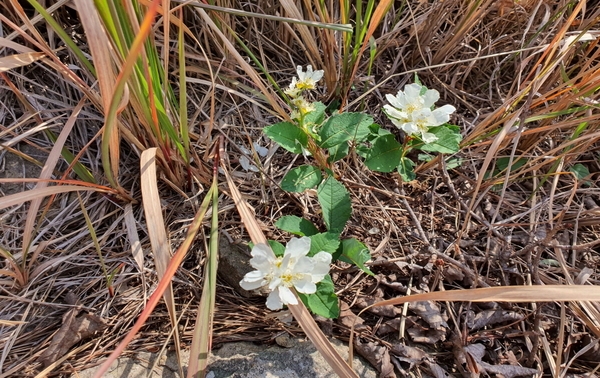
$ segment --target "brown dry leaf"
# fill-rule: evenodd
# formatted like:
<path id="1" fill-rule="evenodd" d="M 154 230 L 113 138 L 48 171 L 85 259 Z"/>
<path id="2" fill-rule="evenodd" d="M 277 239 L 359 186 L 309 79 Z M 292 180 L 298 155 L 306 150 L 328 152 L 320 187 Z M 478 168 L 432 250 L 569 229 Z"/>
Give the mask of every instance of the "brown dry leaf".
<path id="1" fill-rule="evenodd" d="M 392 352 L 399 361 L 405 362 L 409 364 L 407 371 L 413 371 L 414 367 L 422 364 L 428 356 L 428 354 L 422 350 L 414 347 L 408 346 L 399 343 L 393 345 L 390 351 Z"/>
<path id="2" fill-rule="evenodd" d="M 371 363 L 379 372 L 379 378 L 395 378 L 394 367 L 391 361 L 388 349 L 384 346 L 380 346 L 372 342 L 364 343 L 357 342 L 355 345 L 357 352 Z"/>
<path id="3" fill-rule="evenodd" d="M 413 341 L 419 343 L 434 344 L 440 341 L 444 341 L 446 338 L 446 334 L 445 330 L 441 330 L 425 329 L 418 327 L 414 327 L 407 329 L 407 332 Z"/>
<path id="4" fill-rule="evenodd" d="M 398 317 L 399 318 L 392 319 L 387 321 L 380 326 L 377 330 L 377 335 L 382 336 L 393 332 L 397 332 L 399 328 L 402 321 L 402 318 Z"/>
<path id="5" fill-rule="evenodd" d="M 344 326 L 350 329 L 353 327 L 355 331 L 360 332 L 367 330 L 369 330 L 369 327 L 363 324 L 364 320 L 352 312 L 348 304 L 342 301 L 341 300 L 340 310 L 340 314 L 338 318 L 338 322 Z"/>
<path id="6" fill-rule="evenodd" d="M 53 337 L 50 346 L 39 356 L 38 360 L 45 368 L 62 357 L 71 347 L 80 341 L 90 337 L 107 327 L 106 322 L 102 318 L 92 314 L 87 313 L 81 316 L 77 316 L 80 311 L 78 307 L 71 309 L 64 314 L 62 320 L 62 325 L 58 332 Z M 67 294 L 66 302 L 74 305 L 77 301 L 73 295 Z"/>
<path id="7" fill-rule="evenodd" d="M 437 303 L 430 301 L 424 302 L 416 302 L 410 303 L 409 308 L 412 312 L 419 316 L 426 322 L 427 322 L 432 329 L 440 331 L 449 328 L 444 318 L 442 317 L 440 309 Z"/>
<path id="8" fill-rule="evenodd" d="M 414 367 L 425 363 L 426 366 L 435 378 L 451 378 L 453 376 L 446 372 L 442 367 L 435 363 L 433 358 L 427 353 L 419 348 L 408 346 L 399 343 L 393 345 L 390 351 L 396 356 L 393 357 L 402 362 L 410 364 L 407 370 L 396 364 L 396 367 L 405 375 L 409 375 L 409 371 L 413 371 Z"/>
<path id="9" fill-rule="evenodd" d="M 449 283 L 453 283 L 455 281 L 463 281 L 465 277 L 463 272 L 454 266 L 449 264 L 444 268 L 444 281 Z"/>
<path id="10" fill-rule="evenodd" d="M 472 330 L 477 330 L 489 325 L 506 322 L 512 322 L 520 320 L 524 317 L 514 311 L 496 310 L 485 310 L 474 315 L 471 311 L 467 318 L 466 325 Z"/>
<path id="11" fill-rule="evenodd" d="M 471 344 L 464 347 L 464 353 L 472 357 L 480 371 L 478 372 L 493 373 L 505 378 L 512 378 L 516 377 L 537 375 L 539 373 L 537 369 L 528 368 L 516 365 L 493 365 L 481 360 L 485 353 L 485 346 L 482 344 Z"/>
<path id="12" fill-rule="evenodd" d="M 402 309 L 389 305 L 388 306 L 374 307 L 369 308 L 368 311 L 376 315 L 389 317 L 393 318 L 402 315 Z M 361 296 L 357 298 L 355 303 L 358 307 L 362 309 L 384 300 L 383 298 L 370 296 Z"/>

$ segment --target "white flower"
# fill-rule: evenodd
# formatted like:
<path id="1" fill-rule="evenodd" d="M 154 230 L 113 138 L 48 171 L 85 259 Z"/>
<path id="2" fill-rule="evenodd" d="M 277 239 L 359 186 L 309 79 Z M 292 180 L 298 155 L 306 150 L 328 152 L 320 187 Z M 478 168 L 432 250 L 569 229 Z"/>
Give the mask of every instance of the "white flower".
<path id="1" fill-rule="evenodd" d="M 316 292 L 316 283 L 320 282 L 328 273 L 332 255 L 322 251 L 311 257 L 306 256 L 310 249 L 311 240 L 307 237 L 293 238 L 288 243 L 283 257 L 276 257 L 269 246 L 262 244 L 255 245 L 251 252 L 252 256 L 250 263 L 256 270 L 247 273 L 240 283 L 241 287 L 246 290 L 254 290 L 266 285 L 270 291 L 266 304 L 269 309 L 274 310 L 282 309 L 283 304 L 297 305 L 298 301 L 291 289 L 293 286 L 299 293 L 311 294 Z"/>
<path id="2" fill-rule="evenodd" d="M 400 90 L 396 96 L 387 93 L 386 98 L 391 105 L 384 105 L 384 111 L 391 120 L 393 124 L 404 131 L 409 135 L 420 135 L 420 138 L 426 143 L 434 142 L 438 138 L 433 134 L 428 132 L 428 128 L 442 125 L 450 120 L 450 116 L 456 109 L 450 105 L 445 105 L 437 109 L 433 109 L 435 103 L 439 98 L 439 92 L 435 90 L 431 90 L 418 84 L 414 83 L 406 86 L 404 91 Z"/>
<path id="3" fill-rule="evenodd" d="M 307 90 L 312 90 L 316 88 L 316 83 L 324 76 L 324 71 L 322 70 L 313 71 L 312 65 L 308 65 L 306 72 L 303 71 L 302 66 L 297 66 L 298 81 L 295 76 L 285 93 L 292 97 L 296 97 L 304 91 Z"/>

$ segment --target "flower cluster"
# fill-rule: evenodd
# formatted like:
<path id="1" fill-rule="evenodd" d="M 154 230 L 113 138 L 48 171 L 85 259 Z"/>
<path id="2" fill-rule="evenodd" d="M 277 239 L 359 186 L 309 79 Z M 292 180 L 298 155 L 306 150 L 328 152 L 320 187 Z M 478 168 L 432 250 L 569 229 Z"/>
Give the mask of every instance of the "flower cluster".
<path id="1" fill-rule="evenodd" d="M 292 119 L 300 119 L 315 109 L 313 104 L 306 100 L 302 94 L 307 90 L 312 90 L 316 88 L 316 83 L 324 76 L 324 70 L 313 71 L 312 65 L 308 65 L 306 72 L 303 71 L 302 66 L 297 66 L 297 70 L 298 78 L 294 77 L 288 88 L 284 91 L 290 98 L 290 102 L 294 109 L 291 115 Z"/>
<path id="2" fill-rule="evenodd" d="M 297 305 L 298 301 L 291 289 L 293 286 L 299 293 L 310 294 L 316 293 L 316 283 L 320 282 L 329 272 L 332 255 L 326 252 L 319 252 L 311 257 L 306 256 L 310 249 L 311 239 L 307 237 L 293 238 L 288 242 L 283 257 L 276 257 L 271 248 L 263 244 L 255 245 L 251 252 L 252 256 L 250 263 L 255 270 L 247 273 L 239 285 L 246 290 L 253 290 L 266 286 L 270 291 L 266 304 L 269 309 L 274 310 L 282 309 L 283 304 Z"/>
<path id="3" fill-rule="evenodd" d="M 401 129 L 409 135 L 416 135 L 426 143 L 431 143 L 439 139 L 432 133 L 428 132 L 429 128 L 441 125 L 448 122 L 452 113 L 457 109 L 450 105 L 445 105 L 440 108 L 434 109 L 434 104 L 439 98 L 439 92 L 435 90 L 431 90 L 416 83 L 414 83 L 406 86 L 404 91 L 400 90 L 396 96 L 387 93 L 386 98 L 390 104 L 383 107 L 386 114 L 391 120 L 394 125 Z"/>

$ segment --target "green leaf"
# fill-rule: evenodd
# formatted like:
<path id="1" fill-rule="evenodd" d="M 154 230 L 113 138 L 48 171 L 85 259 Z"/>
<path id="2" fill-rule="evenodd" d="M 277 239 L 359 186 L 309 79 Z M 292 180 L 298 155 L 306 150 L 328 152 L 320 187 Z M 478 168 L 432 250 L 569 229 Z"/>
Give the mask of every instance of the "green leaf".
<path id="1" fill-rule="evenodd" d="M 289 122 L 281 122 L 264 128 L 263 130 L 265 134 L 271 139 L 287 150 L 297 154 L 302 154 L 302 147 L 306 148 L 308 141 L 308 137 L 305 132 L 295 125 Z"/>
<path id="2" fill-rule="evenodd" d="M 370 135 L 368 139 L 371 140 L 378 136 L 388 135 L 392 134 L 391 132 L 383 128 L 378 124 L 374 123 L 370 125 L 369 126 Z"/>
<path id="3" fill-rule="evenodd" d="M 366 246 L 357 240 L 353 238 L 349 239 L 342 240 L 342 253 L 339 259 L 345 262 L 350 263 L 355 265 L 369 275 L 374 276 L 373 272 L 363 264 L 371 259 L 370 252 Z"/>
<path id="4" fill-rule="evenodd" d="M 285 175 L 281 183 L 281 188 L 286 191 L 291 192 L 302 192 L 307 189 L 313 188 L 321 182 L 322 178 L 321 171 L 316 167 L 309 165 L 304 165 L 293 169 Z"/>
<path id="5" fill-rule="evenodd" d="M 496 175 L 504 171 L 508 168 L 510 161 L 510 157 L 502 157 L 497 159 L 496 163 L 496 167 L 497 171 L 495 173 Z M 526 164 L 527 160 L 526 158 L 519 158 L 517 159 L 513 159 L 511 167 L 511 171 L 513 171 L 521 167 Z"/>
<path id="6" fill-rule="evenodd" d="M 276 257 L 281 257 L 284 255 L 285 251 L 285 246 L 282 244 L 276 241 L 272 240 L 268 240 L 268 242 Z"/>
<path id="7" fill-rule="evenodd" d="M 459 144 L 462 139 L 461 134 L 456 130 L 447 126 L 439 126 L 435 127 L 431 127 L 428 131 L 436 135 L 438 139 L 436 141 L 423 145 L 419 148 L 423 151 L 445 153 L 455 153 L 459 151 Z"/>
<path id="8" fill-rule="evenodd" d="M 569 168 L 570 172 L 574 173 L 574 174 L 578 180 L 582 180 L 587 177 L 590 173 L 589 169 L 585 166 L 579 163 L 578 163 Z"/>
<path id="9" fill-rule="evenodd" d="M 320 147 L 325 148 L 329 148 L 351 140 L 354 141 L 362 141 L 369 135 L 370 131 L 369 127 L 373 122 L 372 116 L 362 113 L 343 113 L 332 116 L 324 123 L 319 132 L 321 138 Z"/>
<path id="10" fill-rule="evenodd" d="M 310 236 L 311 242 L 311 247 L 308 256 L 313 256 L 317 253 L 322 251 L 334 254 L 340 245 L 339 234 L 331 232 L 327 232 L 325 233 L 320 233 Z"/>
<path id="11" fill-rule="evenodd" d="M 396 168 L 402 154 L 402 147 L 396 140 L 393 134 L 388 134 L 376 138 L 373 142 L 373 144 L 365 161 L 365 165 L 371 170 L 381 172 L 391 172 Z"/>
<path id="12" fill-rule="evenodd" d="M 284 231 L 286 231 L 296 235 L 303 236 L 309 236 L 313 235 L 318 234 L 318 230 L 310 221 L 300 217 L 292 215 L 287 215 L 280 218 L 276 221 L 275 226 Z"/>
<path id="13" fill-rule="evenodd" d="M 317 291 L 313 294 L 306 294 L 298 293 L 302 301 L 314 314 L 329 318 L 337 318 L 339 315 L 339 302 L 334 290 L 334 285 L 329 273 L 321 282 L 317 283 Z"/>
<path id="14" fill-rule="evenodd" d="M 415 164 L 413 161 L 406 157 L 402 157 L 399 163 L 397 168 L 399 173 L 402 178 L 403 181 L 408 182 L 409 182 L 416 179 L 416 176 L 414 172 L 414 168 Z"/>
<path id="15" fill-rule="evenodd" d="M 318 200 L 322 208 L 324 221 L 329 231 L 334 232 L 341 233 L 350 217 L 351 213 L 351 202 L 348 192 L 345 187 L 331 176 L 330 176 L 318 186 Z"/>
<path id="16" fill-rule="evenodd" d="M 349 144 L 347 143 L 342 143 L 342 144 L 329 148 L 328 152 L 329 152 L 328 162 L 332 163 L 333 162 L 340 160 L 348 155 L 349 151 Z"/>

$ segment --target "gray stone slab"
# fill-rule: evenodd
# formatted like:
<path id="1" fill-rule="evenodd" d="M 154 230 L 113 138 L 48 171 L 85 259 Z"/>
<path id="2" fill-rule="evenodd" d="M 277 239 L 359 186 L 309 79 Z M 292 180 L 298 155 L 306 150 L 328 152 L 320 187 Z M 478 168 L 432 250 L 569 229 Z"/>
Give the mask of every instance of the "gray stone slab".
<path id="1" fill-rule="evenodd" d="M 207 378 L 297 378 L 314 377 L 333 378 L 337 376 L 309 340 L 292 340 L 288 343 L 289 347 L 285 348 L 277 345 L 269 346 L 258 345 L 248 342 L 227 343 L 220 348 L 211 352 L 209 359 L 209 366 Z M 175 353 L 169 353 L 167 357 L 143 352 L 138 354 L 133 358 L 122 358 L 115 362 L 105 377 L 112 378 L 160 378 L 180 378 Z M 362 358 L 354 356 L 354 369 L 360 377 L 373 378 L 377 376 L 376 371 L 366 362 Z M 348 357 L 348 347 L 338 340 L 332 339 L 332 344 L 344 359 Z M 91 378 L 97 367 L 80 372 L 77 376 L 83 378 Z M 185 351 L 183 356 L 185 366 L 189 358 L 189 352 Z M 156 361 L 156 368 L 150 369 Z"/>

